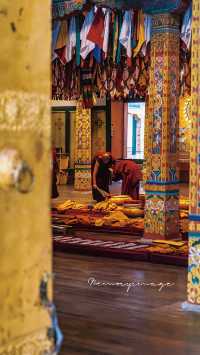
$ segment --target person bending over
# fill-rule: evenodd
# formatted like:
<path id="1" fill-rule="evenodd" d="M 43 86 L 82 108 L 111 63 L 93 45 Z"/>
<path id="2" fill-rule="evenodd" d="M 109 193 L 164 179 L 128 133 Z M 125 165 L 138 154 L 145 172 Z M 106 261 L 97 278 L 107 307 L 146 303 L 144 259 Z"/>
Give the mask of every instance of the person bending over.
<path id="1" fill-rule="evenodd" d="M 132 160 L 120 160 L 115 164 L 114 171 L 114 176 L 113 180 L 115 181 L 122 180 L 122 189 L 121 191 L 122 195 L 128 195 L 132 197 L 134 199 L 139 199 L 139 187 L 140 181 L 142 178 L 141 167 Z"/>
<path id="2" fill-rule="evenodd" d="M 92 191 L 93 199 L 97 201 L 98 202 L 103 201 L 108 197 L 110 196 L 109 191 L 109 186 L 111 182 L 111 174 L 113 161 L 111 153 L 98 153 L 93 160 L 92 165 Z"/>
<path id="3" fill-rule="evenodd" d="M 56 152 L 55 148 L 52 148 L 52 186 L 51 197 L 53 198 L 57 198 L 59 195 L 57 187 L 57 180 L 58 166 L 56 156 Z"/>

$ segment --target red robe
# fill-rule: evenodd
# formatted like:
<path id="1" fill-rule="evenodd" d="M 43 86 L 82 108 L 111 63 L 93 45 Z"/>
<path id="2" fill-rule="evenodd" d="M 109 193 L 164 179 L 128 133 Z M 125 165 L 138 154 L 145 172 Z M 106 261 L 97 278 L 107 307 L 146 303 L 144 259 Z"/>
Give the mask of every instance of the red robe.
<path id="1" fill-rule="evenodd" d="M 124 195 L 129 195 L 134 199 L 138 199 L 139 197 L 139 183 L 142 178 L 142 175 L 140 166 L 133 161 L 131 160 L 122 160 L 118 162 L 117 162 L 114 169 L 114 174 L 116 178 L 116 180 L 122 179 L 122 189 L 121 193 Z"/>
<path id="2" fill-rule="evenodd" d="M 56 157 L 56 150 L 54 149 L 52 149 L 52 193 L 51 197 L 53 198 L 57 198 L 59 195 L 57 188 L 57 175 L 58 167 Z"/>

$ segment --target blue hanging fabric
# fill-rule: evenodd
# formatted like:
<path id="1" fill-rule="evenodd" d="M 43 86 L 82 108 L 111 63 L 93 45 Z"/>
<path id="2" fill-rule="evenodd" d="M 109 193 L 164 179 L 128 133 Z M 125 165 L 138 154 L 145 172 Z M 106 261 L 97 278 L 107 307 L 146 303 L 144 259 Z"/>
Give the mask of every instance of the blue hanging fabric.
<path id="1" fill-rule="evenodd" d="M 41 305 L 47 309 L 51 320 L 51 328 L 49 329 L 50 333 L 49 334 L 49 338 L 53 336 L 54 344 L 54 348 L 52 353 L 53 355 L 57 355 L 60 351 L 61 346 L 63 341 L 63 335 L 61 331 L 59 326 L 58 321 L 56 310 L 56 308 L 54 304 L 51 300 L 49 300 L 47 293 L 47 288 L 50 277 L 51 279 L 54 275 L 51 273 L 45 273 L 42 278 L 40 284 L 40 291 L 39 289 L 40 299 Z"/>
<path id="2" fill-rule="evenodd" d="M 145 30 L 145 39 L 147 45 L 150 42 L 151 38 L 152 21 L 152 16 L 150 15 L 145 14 L 144 22 Z"/>
<path id="3" fill-rule="evenodd" d="M 121 55 L 121 48 L 122 46 L 119 40 L 120 35 L 122 26 L 123 19 L 122 12 L 120 12 L 119 15 L 119 28 L 118 43 L 117 54 L 116 63 L 118 64 L 120 63 Z"/>
<path id="4" fill-rule="evenodd" d="M 100 48 L 96 45 L 93 51 L 93 55 L 94 57 L 98 63 L 101 63 L 101 56 L 102 58 L 101 54 L 102 52 L 101 48 Z"/>
<path id="5" fill-rule="evenodd" d="M 75 17 L 76 23 L 76 65 L 79 66 L 80 64 L 80 23 L 79 16 L 77 16 Z"/>
<path id="6" fill-rule="evenodd" d="M 189 49 L 191 44 L 191 35 L 192 17 L 192 5 L 191 3 L 187 10 L 184 16 L 181 31 L 181 39 L 183 40 L 187 47 L 187 49 Z"/>
<path id="7" fill-rule="evenodd" d="M 134 37 L 134 27 L 132 27 L 131 43 L 131 46 L 133 50 L 135 48 L 137 43 L 135 38 Z"/>
<path id="8" fill-rule="evenodd" d="M 59 327 L 57 315 L 55 305 L 52 303 L 49 308 L 49 309 L 51 316 L 52 324 L 52 328 L 54 331 L 54 336 L 55 344 L 54 353 L 57 354 L 60 352 L 61 347 L 63 340 L 63 335 Z"/>
<path id="9" fill-rule="evenodd" d="M 53 22 L 52 35 L 52 62 L 57 56 L 57 55 L 54 50 L 55 50 L 56 46 L 56 44 L 57 40 L 61 25 L 61 22 L 59 21 L 55 21 Z"/>

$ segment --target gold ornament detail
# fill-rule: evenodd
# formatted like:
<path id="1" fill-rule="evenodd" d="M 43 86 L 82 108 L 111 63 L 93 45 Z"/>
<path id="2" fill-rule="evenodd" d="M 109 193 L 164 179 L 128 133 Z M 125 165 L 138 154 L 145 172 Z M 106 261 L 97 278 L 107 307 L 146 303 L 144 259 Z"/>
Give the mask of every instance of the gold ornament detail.
<path id="1" fill-rule="evenodd" d="M 179 102 L 179 146 L 180 158 L 183 154 L 184 156 L 187 154 L 189 158 L 190 147 L 191 131 L 191 97 L 189 96 L 181 96 Z"/>
<path id="2" fill-rule="evenodd" d="M 47 329 L 44 329 L 25 337 L 22 338 L 24 339 L 17 340 L 12 343 L 0 348 L 0 355 L 49 355 L 53 354 L 53 343 L 48 339 L 47 334 Z"/>
<path id="3" fill-rule="evenodd" d="M 74 186 L 76 190 L 83 191 L 87 191 L 91 190 L 91 109 L 84 109 L 81 101 L 79 101 L 76 109 L 75 124 L 75 184 Z"/>
<path id="4" fill-rule="evenodd" d="M 33 93 L 20 92 L 14 91 L 8 91 L 0 93 L 0 130 L 13 131 L 13 132 L 32 131 L 30 130 L 45 134 L 49 136 L 50 124 L 50 118 L 49 120 L 50 112 L 49 97 L 45 95 L 41 95 Z"/>

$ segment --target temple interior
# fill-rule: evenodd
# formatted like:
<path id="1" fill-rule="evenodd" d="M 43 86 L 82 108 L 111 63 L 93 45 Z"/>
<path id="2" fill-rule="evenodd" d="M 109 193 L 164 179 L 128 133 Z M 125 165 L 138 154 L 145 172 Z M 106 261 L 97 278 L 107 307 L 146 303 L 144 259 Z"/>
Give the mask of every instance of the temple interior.
<path id="1" fill-rule="evenodd" d="M 186 264 L 188 256 L 190 147 L 191 135 L 191 32 L 192 14 L 190 2 L 183 2 L 182 7 L 169 11 L 167 5 L 160 18 L 160 3 L 152 5 L 140 2 L 133 5 L 102 2 L 80 5 L 80 10 L 73 11 L 60 5 L 55 1 L 53 5 L 52 46 L 52 111 L 51 115 L 52 137 L 52 146 L 56 167 L 56 171 L 52 189 L 52 208 L 53 230 L 65 234 L 67 228 L 84 230 L 86 234 L 91 230 L 104 234 L 109 239 L 113 233 L 120 236 L 128 235 L 131 243 L 134 235 L 138 253 L 137 236 L 141 249 L 148 251 L 145 240 L 166 241 L 154 246 L 163 261 L 170 254 L 179 253 L 179 243 L 182 242 L 181 263 Z M 170 245 L 172 240 L 178 243 L 178 250 Z M 104 163 L 104 154 L 109 155 L 110 162 Z M 169 243 L 165 253 L 163 249 Z M 131 250 L 134 254 L 134 245 Z"/>
<path id="2" fill-rule="evenodd" d="M 58 278 L 56 282 L 55 295 L 62 328 L 69 324 L 67 306 L 63 308 L 59 302 L 65 293 L 72 292 L 74 300 L 70 302 L 72 325 L 77 314 L 74 299 L 83 301 L 86 294 L 90 298 L 90 291 L 84 284 L 84 269 L 96 279 L 119 281 L 124 278 L 148 279 L 148 271 L 156 281 L 160 275 L 174 281 L 177 287 L 180 280 L 185 277 L 189 251 L 189 211 L 191 204 L 190 198 L 192 191 L 191 155 L 194 136 L 192 102 L 191 62 L 192 58 L 192 2 L 186 1 L 164 3 L 160 1 L 94 1 L 80 5 L 80 10 L 74 11 L 61 7 L 56 0 L 53 4 L 52 47 L 52 145 L 57 166 L 56 194 L 52 199 L 52 223 L 55 258 L 55 271 L 58 267 Z M 173 310 L 177 321 L 183 322 L 182 315 L 177 313 L 181 307 L 179 301 L 186 290 L 177 289 L 177 297 L 171 289 L 166 296 L 166 304 L 162 297 L 156 301 L 146 294 L 151 300 L 151 306 L 143 301 L 144 290 L 134 291 L 133 300 L 117 300 L 117 290 L 114 295 L 114 301 L 110 304 L 108 292 L 113 290 L 104 288 L 99 294 L 91 294 L 93 303 L 103 312 L 102 318 L 98 312 L 96 324 L 89 315 L 91 304 L 79 307 L 80 313 L 93 330 L 75 337 L 69 332 L 64 341 L 63 349 L 70 349 L 74 355 L 81 340 L 82 354 L 144 354 L 166 354 L 172 349 L 181 354 L 189 353 L 196 354 L 195 344 L 191 349 L 190 337 L 186 343 L 181 343 L 175 324 L 167 314 Z M 68 272 L 67 281 L 71 284 L 70 274 L 79 273 L 79 265 L 83 272 L 79 277 L 81 297 L 77 297 L 73 284 L 71 290 L 66 282 L 61 296 L 57 290 L 62 283 L 62 272 L 66 258 Z M 151 320 L 146 315 L 145 307 L 149 307 L 154 315 L 154 301 L 160 304 L 155 324 L 156 329 L 161 328 L 165 335 L 161 336 L 157 331 L 150 334 L 148 330 Z M 198 291 L 194 291 L 195 278 L 188 276 L 188 302 L 195 303 Z M 166 338 L 169 323 L 179 343 L 175 344 L 173 339 L 167 343 Z M 137 330 L 132 332 L 133 322 L 124 316 L 125 306 L 132 316 Z M 120 342 L 114 346 L 111 339 L 117 335 L 114 324 L 119 327 Z M 101 342 L 97 337 L 100 329 L 106 321 Z M 111 304 L 120 315 L 116 317 L 110 313 Z M 137 331 L 141 332 L 142 347 L 136 336 Z M 153 336 L 160 336 L 158 344 L 153 340 Z M 101 304 L 99 296 L 105 298 L 105 305 Z M 111 174 L 107 183 L 106 176 L 109 169 Z M 77 326 L 81 328 L 85 324 L 80 321 Z M 162 317 L 166 318 L 166 323 L 162 323 Z M 120 327 L 124 321 L 124 332 Z M 131 330 L 132 342 L 128 337 Z"/>
<path id="3" fill-rule="evenodd" d="M 200 0 L 53 0 L 49 1 L 27 0 L 6 1 L 0 0 L 1 55 L 0 60 L 0 200 L 0 355 L 167 355 L 171 352 L 177 355 L 200 355 L 200 178 L 200 59 Z"/>

